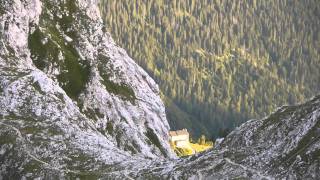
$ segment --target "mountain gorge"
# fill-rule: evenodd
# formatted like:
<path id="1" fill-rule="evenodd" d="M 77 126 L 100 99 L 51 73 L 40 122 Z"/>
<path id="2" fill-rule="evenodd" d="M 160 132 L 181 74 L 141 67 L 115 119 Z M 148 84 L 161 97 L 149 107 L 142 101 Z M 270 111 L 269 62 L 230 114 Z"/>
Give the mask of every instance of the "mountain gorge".
<path id="1" fill-rule="evenodd" d="M 216 144 L 214 149 L 190 157 L 178 159 L 170 148 L 168 133 L 170 128 L 166 118 L 164 103 L 160 98 L 161 93 L 155 81 L 127 55 L 126 51 L 119 47 L 105 30 L 96 0 L 86 0 L 66 1 L 62 0 L 9 0 L 0 2 L 0 179 L 155 179 L 277 179 L 281 178 L 298 179 L 316 179 L 320 177 L 320 150 L 320 95 L 300 105 L 280 107 L 269 116 L 260 120 L 250 120 L 234 130 L 220 143 Z"/>
<path id="2" fill-rule="evenodd" d="M 320 95 L 303 104 L 292 106 L 282 106 L 270 115 L 260 120 L 250 120 L 240 126 L 233 131 L 214 149 L 187 159 L 183 159 L 177 162 L 172 170 L 168 172 L 168 167 L 158 168 L 147 172 L 156 176 L 162 176 L 166 178 L 177 179 L 275 179 L 318 179 L 320 175 Z"/>
<path id="3" fill-rule="evenodd" d="M 260 118 L 270 113 L 277 107 L 284 104 L 294 104 L 316 95 L 320 89 L 319 83 L 320 47 L 320 4 L 317 0 L 305 1 L 275 1 L 269 0 L 265 1 L 249 0 L 240 1 L 220 0 L 209 1 L 205 0 L 134 0 L 129 2 L 114 0 L 102 0 L 100 4 L 101 13 L 106 25 L 106 29 L 110 32 L 117 43 L 127 50 L 129 55 L 151 75 L 159 85 L 164 96 L 169 124 L 174 129 L 188 128 L 195 138 L 205 133 L 208 137 L 222 136 L 220 132 L 232 129 L 251 118 Z"/>

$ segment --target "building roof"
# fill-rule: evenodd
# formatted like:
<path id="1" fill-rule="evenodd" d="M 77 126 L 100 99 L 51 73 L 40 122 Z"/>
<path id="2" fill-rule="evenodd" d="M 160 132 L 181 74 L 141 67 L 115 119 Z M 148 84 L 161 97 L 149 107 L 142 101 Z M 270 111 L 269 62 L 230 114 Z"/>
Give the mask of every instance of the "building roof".
<path id="1" fill-rule="evenodd" d="M 189 135 L 188 131 L 186 130 L 188 129 L 184 129 L 180 130 L 174 131 L 169 131 L 169 135 L 172 136 L 185 135 Z"/>

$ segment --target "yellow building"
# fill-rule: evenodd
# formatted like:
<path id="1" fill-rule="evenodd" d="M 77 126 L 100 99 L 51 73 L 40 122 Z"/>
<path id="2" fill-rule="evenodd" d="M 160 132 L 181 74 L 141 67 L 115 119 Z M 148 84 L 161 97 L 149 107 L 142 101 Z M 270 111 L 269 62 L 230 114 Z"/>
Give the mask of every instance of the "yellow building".
<path id="1" fill-rule="evenodd" d="M 188 129 L 183 129 L 181 130 L 173 131 L 169 131 L 169 138 L 170 142 L 174 144 L 176 147 L 183 148 L 191 146 L 189 144 L 189 134 L 187 130 Z"/>

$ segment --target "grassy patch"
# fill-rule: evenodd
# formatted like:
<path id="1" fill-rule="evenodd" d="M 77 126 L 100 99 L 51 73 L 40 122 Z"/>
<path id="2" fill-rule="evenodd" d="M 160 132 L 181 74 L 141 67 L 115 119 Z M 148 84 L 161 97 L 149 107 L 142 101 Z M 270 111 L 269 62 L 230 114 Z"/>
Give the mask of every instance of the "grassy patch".
<path id="1" fill-rule="evenodd" d="M 130 87 L 125 84 L 118 84 L 111 81 L 107 79 L 103 79 L 103 85 L 106 87 L 107 91 L 113 94 L 118 95 L 123 99 L 130 101 L 131 103 L 135 103 L 135 99 L 136 99 L 134 92 Z"/>
<path id="2" fill-rule="evenodd" d="M 62 7 L 62 11 L 65 11 L 69 13 L 63 14 L 62 13 L 62 18 L 57 18 L 58 21 L 62 29 L 67 32 L 68 28 L 70 28 L 71 27 L 73 22 L 74 22 L 74 18 L 73 16 L 76 12 L 78 8 L 77 7 L 75 3 L 75 1 L 66 1 L 64 5 L 65 6 L 60 6 Z"/>
<path id="3" fill-rule="evenodd" d="M 101 113 L 100 113 L 99 109 L 94 109 L 88 108 L 82 112 L 85 114 L 86 114 L 87 117 L 91 119 L 96 121 L 97 120 L 100 118 L 102 118 L 105 116 Z"/>
<path id="4" fill-rule="evenodd" d="M 148 129 L 145 135 L 149 138 L 148 139 L 152 142 L 153 146 L 154 144 L 157 148 L 158 146 L 158 148 L 164 156 L 167 156 L 167 154 L 165 150 L 163 148 L 157 136 L 152 129 L 148 128 Z"/>
<path id="5" fill-rule="evenodd" d="M 66 103 L 64 97 L 65 96 L 61 93 L 56 92 L 55 95 L 57 97 L 65 104 Z"/>
<path id="6" fill-rule="evenodd" d="M 5 13 L 5 9 L 1 6 L 0 7 L 0 16 L 1 16 Z"/>
<path id="7" fill-rule="evenodd" d="M 48 44 L 42 44 L 41 39 L 42 41 L 45 37 L 45 35 L 38 29 L 36 29 L 33 34 L 29 35 L 28 40 L 28 45 L 31 52 L 31 55 L 33 62 L 36 66 L 38 68 L 41 70 L 42 70 L 47 66 L 49 62 L 55 60 L 53 59 L 57 59 L 58 56 L 57 47 L 51 42 L 46 43 Z"/>
<path id="8" fill-rule="evenodd" d="M 127 85 L 123 83 L 119 84 L 113 82 L 109 80 L 109 75 L 102 66 L 99 66 L 98 69 L 103 80 L 102 79 L 102 83 L 105 87 L 107 91 L 113 94 L 118 95 L 123 99 L 126 100 L 130 101 L 133 104 L 135 104 L 135 101 L 136 97 L 134 92 L 132 88 Z M 105 58 L 109 58 L 107 57 L 102 57 Z"/>
<path id="9" fill-rule="evenodd" d="M 212 148 L 214 146 L 208 145 L 202 145 L 195 143 L 190 143 L 191 148 L 196 152 L 201 152 Z"/>
<path id="10" fill-rule="evenodd" d="M 187 148 L 182 148 L 176 147 L 174 150 L 177 155 L 177 156 L 182 157 L 189 156 L 194 154 L 192 150 L 193 149 Z"/>
<path id="11" fill-rule="evenodd" d="M 38 81 L 34 82 L 32 85 L 35 89 L 35 90 L 39 92 L 40 94 L 45 95 L 45 92 L 43 92 L 40 85 Z"/>
<path id="12" fill-rule="evenodd" d="M 62 37 L 58 36 L 56 31 L 50 30 L 55 40 L 47 39 L 47 43 L 41 43 L 46 37 L 44 33 L 37 29 L 33 34 L 29 35 L 28 41 L 29 43 L 29 48 L 31 52 L 33 61 L 37 68 L 43 70 L 51 64 L 55 62 L 58 65 L 61 72 L 57 77 L 60 84 L 65 91 L 71 99 L 76 99 L 85 87 L 87 81 L 88 81 L 90 70 L 88 63 L 79 61 L 80 57 L 76 50 L 70 45 L 64 45 Z M 61 50 L 63 61 L 59 61 L 58 57 Z M 60 43 L 58 48 L 56 43 Z"/>
<path id="13" fill-rule="evenodd" d="M 62 13 L 62 18 L 55 16 L 51 19 L 49 14 L 46 14 L 46 10 L 41 16 L 40 23 L 41 31 L 38 27 L 28 38 L 28 45 L 31 53 L 33 61 L 37 68 L 44 70 L 51 65 L 60 70 L 60 74 L 57 77 L 61 87 L 64 89 L 68 96 L 75 100 L 83 90 L 89 78 L 90 68 L 89 63 L 80 59 L 80 55 L 74 47 L 77 38 L 77 34 L 73 27 L 75 14 L 78 10 L 74 1 L 68 1 L 61 6 L 66 13 Z M 56 11 L 54 4 L 50 4 L 50 2 L 45 1 L 45 7 Z M 68 36 L 74 41 L 66 43 L 63 34 Z M 59 26 L 55 26 L 57 22 Z"/>
<path id="14" fill-rule="evenodd" d="M 315 160 L 320 157 L 320 149 L 318 149 L 316 150 L 311 153 L 310 152 L 311 159 Z"/>
<path id="15" fill-rule="evenodd" d="M 34 172 L 36 172 L 41 169 L 42 165 L 40 162 L 32 160 L 33 161 L 30 161 L 24 166 L 23 171 L 27 173 Z"/>
<path id="16" fill-rule="evenodd" d="M 90 71 L 89 70 L 89 66 L 85 64 L 81 64 L 78 62 L 79 56 L 75 51 L 74 49 L 71 49 L 71 51 L 66 51 L 64 52 L 65 58 L 65 67 L 66 73 L 61 73 L 58 77 L 58 81 L 62 83 L 62 87 L 71 98 L 76 99 L 85 87 L 86 83 L 88 80 Z"/>
<path id="17" fill-rule="evenodd" d="M 106 132 L 111 135 L 113 134 L 114 130 L 114 128 L 112 122 L 107 122 L 106 128 Z"/>
<path id="18" fill-rule="evenodd" d="M 298 146 L 294 149 L 281 160 L 280 162 L 285 162 L 286 164 L 290 164 L 294 162 L 296 158 L 297 155 L 302 155 L 300 156 L 304 158 L 306 156 L 306 152 L 310 146 L 317 142 L 319 140 L 320 136 L 318 132 L 318 130 L 320 127 L 320 121 L 317 121 L 317 122 L 314 127 L 313 127 L 309 130 L 307 134 L 306 133 L 300 141 L 299 140 Z M 314 155 L 318 154 L 319 156 L 319 151 L 312 155 Z"/>
<path id="19" fill-rule="evenodd" d="M 14 131 L 5 126 L 1 124 L 1 128 L 5 130 L 2 130 L 4 131 L 0 132 L 0 143 L 1 145 L 8 144 L 14 144 L 16 141 L 16 137 L 15 137 L 11 134 L 15 134 L 11 131 Z M 8 129 L 4 129 L 5 128 L 3 127 L 7 128 Z"/>
<path id="20" fill-rule="evenodd" d="M 259 127 L 259 129 L 263 129 L 273 124 L 275 124 L 281 122 L 282 119 L 285 119 L 285 117 L 289 117 L 290 115 L 296 111 L 297 107 L 295 106 L 290 106 L 286 107 L 282 107 L 286 109 L 281 109 L 276 112 L 277 113 L 271 114 L 269 118 L 265 120 L 261 127 Z M 280 112 L 281 111 L 283 112 Z"/>
<path id="21" fill-rule="evenodd" d="M 115 136 L 117 144 L 117 147 L 120 147 L 121 145 L 121 139 L 122 133 L 119 132 L 115 134 L 117 135 Z"/>
<path id="22" fill-rule="evenodd" d="M 131 145 L 126 144 L 124 148 L 125 151 L 129 151 L 133 154 L 136 154 L 137 152 L 134 147 L 130 146 Z"/>
<path id="23" fill-rule="evenodd" d="M 193 154 L 201 152 L 212 148 L 214 146 L 211 144 L 206 144 L 202 145 L 197 143 L 190 143 L 185 147 L 178 147 L 171 143 L 171 147 L 177 155 L 177 156 L 182 157 L 193 155 Z"/>
<path id="24" fill-rule="evenodd" d="M 26 126 L 28 127 L 24 127 L 20 129 L 20 132 L 23 134 L 33 134 L 34 135 L 38 133 L 42 132 L 42 129 L 39 128 L 34 126 Z"/>

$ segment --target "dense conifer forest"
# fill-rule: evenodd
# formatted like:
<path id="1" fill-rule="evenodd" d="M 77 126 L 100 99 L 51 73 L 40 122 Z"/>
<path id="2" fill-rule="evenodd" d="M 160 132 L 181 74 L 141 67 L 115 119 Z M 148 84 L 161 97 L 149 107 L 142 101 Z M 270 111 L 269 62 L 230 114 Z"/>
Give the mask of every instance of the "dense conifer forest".
<path id="1" fill-rule="evenodd" d="M 278 106 L 284 104 L 293 104 L 304 100 L 316 94 L 320 89 L 320 4 L 318 0 L 299 1 L 287 0 L 278 1 L 264 0 L 260 1 L 252 0 L 233 1 L 228 0 L 101 0 L 100 7 L 105 22 L 106 28 L 120 46 L 125 48 L 130 56 L 134 59 L 159 83 L 166 104 L 168 118 L 172 129 L 188 128 L 195 138 L 204 133 L 210 137 L 221 136 L 234 127 L 251 118 L 258 118 L 270 113 Z"/>

